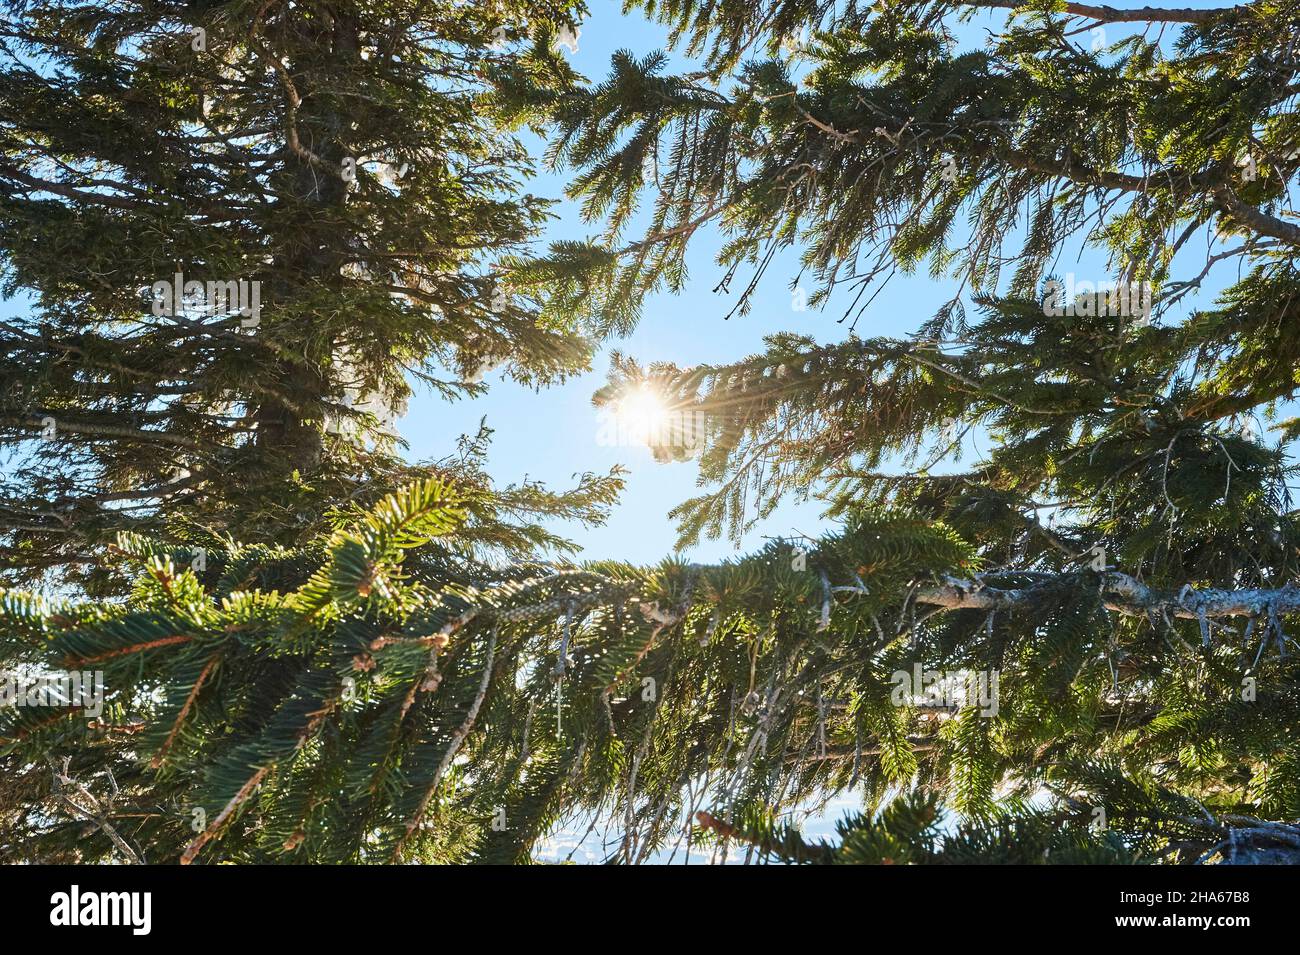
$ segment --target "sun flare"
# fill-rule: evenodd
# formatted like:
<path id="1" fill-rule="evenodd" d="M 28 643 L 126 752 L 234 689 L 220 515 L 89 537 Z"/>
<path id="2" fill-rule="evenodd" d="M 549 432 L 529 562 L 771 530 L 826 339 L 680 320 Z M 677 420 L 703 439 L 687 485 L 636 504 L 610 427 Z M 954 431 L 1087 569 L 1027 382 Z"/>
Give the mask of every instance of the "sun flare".
<path id="1" fill-rule="evenodd" d="M 628 393 L 617 402 L 615 414 L 621 429 L 646 443 L 652 443 L 662 432 L 668 421 L 668 411 L 661 397 L 650 387 L 643 385 Z"/>

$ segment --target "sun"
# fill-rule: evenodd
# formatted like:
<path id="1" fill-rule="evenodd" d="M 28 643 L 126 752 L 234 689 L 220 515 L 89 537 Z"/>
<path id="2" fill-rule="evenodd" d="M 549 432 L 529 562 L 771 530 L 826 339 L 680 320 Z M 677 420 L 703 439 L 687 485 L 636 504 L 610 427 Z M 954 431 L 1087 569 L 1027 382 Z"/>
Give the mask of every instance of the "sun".
<path id="1" fill-rule="evenodd" d="M 662 399 L 653 389 L 646 385 L 642 385 L 623 396 L 616 404 L 615 413 L 621 431 L 641 442 L 653 445 L 661 435 L 668 421 L 669 414 Z"/>

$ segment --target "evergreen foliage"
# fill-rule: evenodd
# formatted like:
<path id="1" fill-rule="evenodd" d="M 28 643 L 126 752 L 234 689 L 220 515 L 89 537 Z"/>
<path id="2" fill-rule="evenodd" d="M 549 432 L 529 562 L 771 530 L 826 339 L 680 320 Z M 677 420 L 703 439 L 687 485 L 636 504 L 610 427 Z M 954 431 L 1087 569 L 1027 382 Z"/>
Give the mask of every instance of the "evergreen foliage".
<path id="1" fill-rule="evenodd" d="M 6 293 L 31 296 L 31 305 L 0 323 L 0 572 L 11 585 L 59 576 L 110 593 L 121 584 L 86 561 L 120 529 L 148 532 L 177 519 L 288 545 L 314 534 L 319 513 L 373 479 L 397 486 L 414 477 L 400 460 L 392 420 L 416 381 L 450 398 L 480 393 L 483 371 L 502 365 L 514 380 L 543 385 L 587 367 L 591 346 L 578 322 L 541 317 L 526 288 L 511 286 L 493 271 L 503 256 L 526 248 L 548 217 L 547 202 L 524 191 L 534 167 L 523 145 L 494 124 L 484 102 L 493 70 L 519 59 L 552 65 L 539 84 L 568 82 L 555 35 L 584 13 L 580 3 L 557 0 L 463 4 L 452 0 L 239 0 L 202 4 L 155 0 L 84 4 L 15 2 L 0 5 L 0 244 Z M 206 282 L 258 283 L 258 311 L 221 288 L 209 295 Z M 154 289 L 178 276 L 203 288 L 177 303 L 184 288 Z"/>
<path id="2" fill-rule="evenodd" d="M 1133 782 L 1156 780 L 1185 796 L 1273 820 L 1295 820 L 1300 808 L 1287 801 L 1296 731 L 1292 663 L 1297 540 L 1290 491 L 1295 420 L 1285 418 L 1296 388 L 1297 227 L 1291 197 L 1300 163 L 1296 105 L 1300 4 L 1267 0 L 1218 9 L 1119 9 L 1072 3 L 653 2 L 636 4 L 666 23 L 702 68 L 673 76 L 663 56 L 616 55 L 606 80 L 549 94 L 522 81 L 504 99 L 515 119 L 551 122 L 554 162 L 574 168 L 570 193 L 607 231 L 584 246 L 563 246 L 528 267 L 551 278 L 554 298 L 614 328 L 632 323 L 647 292 L 682 289 L 691 242 L 706 222 L 722 230 L 720 315 L 744 316 L 777 252 L 798 249 L 810 308 L 846 301 L 847 340 L 826 346 L 794 333 L 771 336 L 763 352 L 726 365 L 647 366 L 620 355 L 597 404 L 649 386 L 693 423 L 704 494 L 677 508 L 682 543 L 744 532 L 785 498 L 816 495 L 849 524 L 883 508 L 955 533 L 979 560 L 979 573 L 955 585 L 885 588 L 895 636 L 912 635 L 902 661 L 1001 673 L 1002 710 L 990 720 L 963 711 L 944 726 L 951 753 L 920 760 L 947 768 L 948 803 L 972 818 L 991 818 L 1002 796 L 1055 773 L 1064 796 L 1086 792 L 1085 765 L 1116 757 Z M 882 282 L 923 272 L 957 281 L 959 292 L 907 338 L 858 337 Z M 1062 260 L 1082 247 L 1100 251 L 1120 288 L 1150 283 L 1154 308 L 1144 316 L 1097 295 L 1052 302 Z M 959 39 L 953 24 L 975 10 L 1016 9 L 976 47 Z M 973 435 L 994 446 L 964 471 L 943 466 Z M 1142 23 L 1134 35 L 1106 43 L 1106 25 Z M 1212 272 L 1228 284 L 1212 301 L 1197 297 Z M 912 768 L 898 751 L 881 762 Z"/>
<path id="3" fill-rule="evenodd" d="M 102 861 L 131 852 L 144 861 L 526 861 L 554 825 L 577 819 L 616 819 L 618 833 L 605 847 L 611 861 L 642 861 L 680 838 L 680 819 L 708 804 L 743 822 L 723 832 L 788 861 L 1021 861 L 1047 854 L 1055 861 L 1191 860 L 1294 848 L 1295 829 L 1269 820 L 1297 816 L 1290 750 L 1296 658 L 1271 653 L 1259 660 L 1260 700 L 1245 705 L 1232 693 L 1241 647 L 1220 629 L 1211 644 L 1169 652 L 1177 633 L 1136 624 L 1120 632 L 1105 625 L 1102 595 L 1123 583 L 1084 571 L 1067 580 L 983 571 L 977 550 L 947 526 L 896 511 L 865 515 L 807 549 L 776 542 L 753 557 L 710 567 L 669 562 L 650 572 L 619 564 L 490 566 L 467 559 L 455 540 L 466 528 L 466 502 L 447 484 L 425 480 L 389 496 L 367 512 L 337 512 L 332 534 L 297 548 L 215 541 L 202 570 L 189 563 L 189 550 L 123 533 L 116 552 L 140 570 L 129 601 L 52 603 L 17 591 L 0 593 L 0 668 L 21 674 L 101 671 L 107 691 L 103 713 L 88 720 L 78 705 L 0 710 L 2 855 L 42 861 Z M 773 808 L 817 805 L 847 787 L 863 791 L 870 806 L 888 806 L 901 789 L 915 794 L 881 819 L 848 821 L 841 848 L 801 847 L 790 832 L 761 828 Z M 995 713 L 898 689 L 913 664 L 997 668 L 1003 690 Z M 61 809 L 68 785 L 112 806 L 90 822 Z M 968 819 L 965 828 L 939 839 L 938 797 Z M 1028 800 L 1052 792 L 1070 812 L 1064 829 Z M 1094 833 L 1099 806 L 1110 828 Z"/>
<path id="4" fill-rule="evenodd" d="M 855 323 L 890 270 L 958 277 L 964 291 L 909 338 L 857 337 L 826 347 L 794 333 L 772 337 L 763 353 L 723 366 L 642 365 L 620 355 L 599 403 L 646 385 L 704 422 L 700 463 L 707 493 L 678 509 L 683 539 L 741 533 L 785 496 L 819 494 L 842 523 L 820 540 L 784 541 L 718 566 L 537 563 L 530 548 L 549 542 L 527 516 L 570 505 L 529 486 L 504 501 L 475 481 L 394 471 L 289 540 L 260 530 L 121 535 L 117 552 L 140 571 L 126 600 L 49 602 L 20 590 L 0 591 L 0 667 L 103 669 L 109 708 L 91 723 L 74 710 L 0 710 L 0 854 L 51 861 L 527 861 L 562 822 L 607 822 L 609 860 L 638 863 L 685 840 L 785 862 L 853 863 L 1290 861 L 1300 843 L 1300 678 L 1295 650 L 1297 532 L 1289 494 L 1296 421 L 1245 425 L 1284 411 L 1295 390 L 1298 227 L 1287 194 L 1300 166 L 1297 0 L 1263 0 L 1222 10 L 1121 12 L 1075 4 L 1029 4 L 979 50 L 961 49 L 949 26 L 962 11 L 1004 3 L 650 0 L 639 5 L 670 24 L 701 71 L 669 76 L 666 57 L 617 56 L 607 81 L 586 85 L 551 54 L 545 31 L 529 50 L 491 64 L 492 118 L 547 131 L 555 161 L 573 168 L 572 194 L 607 234 L 534 256 L 507 240 L 509 281 L 529 290 L 552 358 L 577 330 L 627 330 L 649 290 L 682 288 L 692 235 L 713 220 L 726 232 L 720 291 L 745 274 L 730 314 L 744 314 L 777 250 L 801 247 L 816 306 L 847 283 Z M 1043 306 L 1045 287 L 1072 241 L 1101 247 L 1120 281 L 1154 283 L 1153 322 L 1100 313 L 1094 298 L 1067 317 Z M 867 811 L 843 823 L 837 845 L 809 843 L 781 819 L 853 790 Z M 1180 23 L 1176 40 L 1141 35 L 1093 51 L 1076 29 L 1093 21 Z M 951 699 L 946 684 L 909 678 L 933 672 L 997 676 L 990 700 Z M 938 463 L 973 429 L 996 444 L 973 468 L 944 474 Z M 574 515 L 597 518 L 613 487 L 587 478 Z M 1215 265 L 1238 275 L 1213 302 L 1195 296 Z M 112 812 L 69 814 L 67 788 L 79 786 Z M 640 239 L 624 235 L 648 197 L 650 226 Z M 1204 272 L 1183 275 L 1184 255 L 1204 243 Z M 806 29 L 811 41 L 790 52 L 782 44 Z"/>

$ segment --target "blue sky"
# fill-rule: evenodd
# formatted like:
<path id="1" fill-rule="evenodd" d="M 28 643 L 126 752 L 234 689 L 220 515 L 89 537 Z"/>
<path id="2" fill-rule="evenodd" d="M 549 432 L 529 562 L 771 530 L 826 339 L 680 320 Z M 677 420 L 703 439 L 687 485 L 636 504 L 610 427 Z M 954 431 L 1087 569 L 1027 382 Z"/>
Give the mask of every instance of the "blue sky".
<path id="1" fill-rule="evenodd" d="M 849 328 L 838 323 L 845 302 L 834 296 L 824 310 L 794 311 L 790 283 L 799 271 L 796 249 L 777 258 L 765 277 L 750 314 L 723 320 L 738 293 L 713 294 L 722 270 L 713 261 L 723 238 L 716 230 L 699 232 L 689 258 L 691 280 L 682 295 L 656 294 L 645 303 L 641 324 L 628 338 L 607 343 L 594 358 L 592 372 L 537 392 L 491 374 L 487 396 L 450 403 L 426 392 L 418 393 L 399 426 L 413 460 L 449 454 L 459 433 L 474 433 L 482 417 L 495 432 L 488 470 L 502 484 L 533 478 L 557 489 L 572 485 L 572 475 L 585 471 L 604 472 L 617 463 L 628 469 L 627 486 L 607 525 L 591 529 L 557 524 L 583 548 L 583 559 L 619 559 L 654 564 L 672 552 L 677 535 L 667 512 L 698 492 L 695 462 L 659 464 L 645 447 L 603 447 L 598 444 L 599 420 L 589 398 L 605 379 L 611 347 L 642 361 L 668 360 L 683 365 L 730 362 L 762 349 L 763 336 L 780 331 L 799 331 L 826 343 L 845 339 Z M 624 16 L 612 0 L 593 0 L 591 16 L 582 24 L 578 53 L 570 58 L 575 68 L 594 81 L 606 75 L 611 55 L 621 48 L 640 55 L 666 47 L 666 30 L 635 12 Z M 857 324 L 858 336 L 905 335 L 952 297 L 955 282 L 932 280 L 925 272 L 911 276 L 896 275 Z M 741 552 L 761 547 L 763 535 L 787 537 L 798 531 L 815 537 L 825 527 L 817 501 L 787 502 L 743 539 Z M 555 209 L 559 216 L 546 240 L 597 235 L 600 225 L 580 222 L 575 203 L 561 202 Z M 1108 277 L 1100 255 L 1071 248 L 1057 267 L 1095 281 Z M 959 36 L 975 45 L 1005 17 L 992 10 L 957 28 Z M 691 559 L 708 563 L 738 552 L 728 540 L 706 541 L 686 553 Z M 565 173 L 540 175 L 529 187 L 538 194 L 562 199 Z M 986 437 L 973 432 L 962 454 L 969 457 L 988 445 Z M 1108 25 L 1106 41 L 1111 44 L 1136 28 Z M 1204 254 L 1204 245 L 1186 251 L 1187 261 Z M 1213 6 L 1205 0 L 1192 0 L 1191 6 Z M 1087 32 L 1075 40 L 1087 46 Z"/>
<path id="2" fill-rule="evenodd" d="M 697 492 L 695 462 L 658 464 L 645 447 L 602 447 L 598 441 L 600 423 L 590 395 L 605 382 L 610 348 L 617 348 L 641 361 L 670 360 L 683 365 L 734 360 L 761 349 L 763 335 L 795 328 L 829 341 L 845 335 L 831 316 L 814 311 L 794 312 L 787 282 L 795 274 L 794 255 L 773 268 L 750 316 L 722 321 L 734 298 L 710 293 L 721 272 L 712 261 L 722 240 L 718 232 L 702 232 L 689 258 L 692 280 L 684 295 L 655 294 L 646 304 L 636 332 L 599 350 L 591 372 L 538 392 L 493 374 L 484 379 L 491 386 L 486 396 L 450 403 L 426 392 L 415 397 L 399 427 L 414 459 L 440 456 L 451 451 L 457 434 L 474 432 L 483 416 L 495 431 L 488 467 L 495 480 L 505 483 L 535 478 L 555 489 L 571 486 L 574 473 L 607 471 L 616 464 L 628 469 L 626 490 L 606 526 L 590 529 L 560 524 L 566 535 L 583 546 L 585 559 L 611 558 L 654 564 L 672 552 L 676 536 L 668 511 Z M 612 54 L 623 48 L 640 55 L 666 47 L 666 30 L 637 14 L 623 15 L 612 0 L 594 0 L 591 15 L 582 25 L 578 53 L 570 58 L 575 68 L 594 81 L 606 75 Z M 815 535 L 819 509 L 814 503 L 802 506 L 787 505 L 745 540 L 747 549 L 764 534 L 789 535 L 792 526 Z M 563 202 L 554 209 L 560 217 L 545 240 L 595 236 L 601 226 L 581 222 L 575 203 Z M 543 174 L 529 184 L 532 193 L 562 199 L 566 176 Z M 706 562 L 736 552 L 728 541 L 706 542 L 691 552 L 692 558 Z M 912 316 L 899 311 L 891 325 L 896 331 L 907 327 Z"/>

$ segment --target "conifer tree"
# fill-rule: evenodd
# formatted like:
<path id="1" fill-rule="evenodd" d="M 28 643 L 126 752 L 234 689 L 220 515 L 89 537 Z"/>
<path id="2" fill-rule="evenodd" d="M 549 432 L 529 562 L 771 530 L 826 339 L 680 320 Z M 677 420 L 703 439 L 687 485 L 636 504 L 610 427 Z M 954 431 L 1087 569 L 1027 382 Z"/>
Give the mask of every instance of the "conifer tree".
<path id="1" fill-rule="evenodd" d="M 0 326 L 0 570 L 10 584 L 58 575 L 111 591 L 117 580 L 86 561 L 120 529 L 153 530 L 177 519 L 285 544 L 309 532 L 327 504 L 358 492 L 374 500 L 413 477 L 398 457 L 392 421 L 419 380 L 449 398 L 478 393 L 483 370 L 502 365 L 515 380 L 542 384 L 586 367 L 591 348 L 576 323 L 540 316 L 526 289 L 508 287 L 493 271 L 502 255 L 525 248 L 547 217 L 547 203 L 523 191 L 533 166 L 524 147 L 495 124 L 481 102 L 494 70 L 523 57 L 542 86 L 568 83 L 570 75 L 554 40 L 583 13 L 580 2 L 417 0 L 146 0 L 34 3 L 19 0 L 0 7 L 0 248 L 10 302 Z"/>

